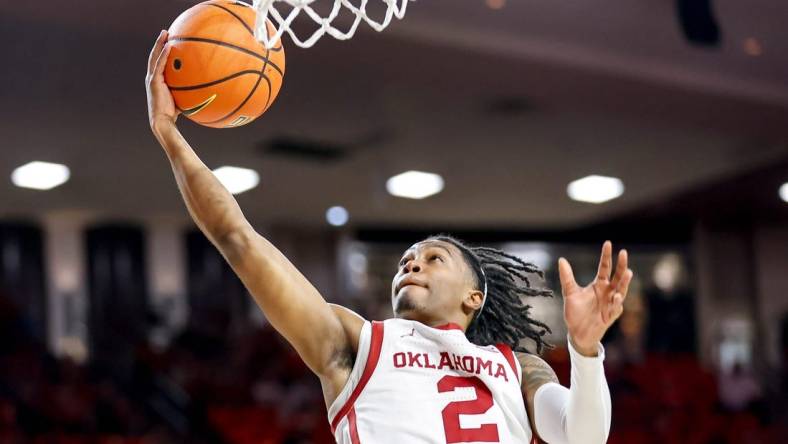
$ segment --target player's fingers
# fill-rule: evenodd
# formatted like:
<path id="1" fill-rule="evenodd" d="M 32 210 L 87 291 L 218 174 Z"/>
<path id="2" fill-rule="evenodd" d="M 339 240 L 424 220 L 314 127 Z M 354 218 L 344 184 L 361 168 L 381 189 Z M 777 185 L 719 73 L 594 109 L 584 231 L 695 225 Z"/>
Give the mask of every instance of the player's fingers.
<path id="1" fill-rule="evenodd" d="M 157 60 L 155 69 L 154 76 L 159 76 L 163 75 L 171 48 L 171 45 L 166 45 L 159 56 L 159 59 Z"/>
<path id="2" fill-rule="evenodd" d="M 615 288 L 617 287 L 624 274 L 628 268 L 628 254 L 627 250 L 623 249 L 619 251 L 617 260 L 616 269 L 613 277 L 611 281 L 611 285 Z"/>
<path id="3" fill-rule="evenodd" d="M 610 275 L 612 270 L 612 244 L 610 241 L 606 241 L 603 245 L 597 275 L 597 279 L 601 279 L 606 280 L 610 279 Z"/>
<path id="4" fill-rule="evenodd" d="M 615 313 L 615 307 L 611 297 L 611 302 L 605 305 L 602 310 L 603 316 L 603 323 L 606 325 L 611 325 L 614 319 L 613 317 Z"/>
<path id="5" fill-rule="evenodd" d="M 616 292 L 622 294 L 625 299 L 629 291 L 628 290 L 629 286 L 633 277 L 633 272 L 631 269 L 627 269 L 624 274 L 617 286 Z"/>
<path id="6" fill-rule="evenodd" d="M 571 266 L 567 260 L 562 257 L 558 260 L 559 278 L 561 285 L 563 296 L 565 297 L 571 293 L 577 286 L 573 273 Z"/>
<path id="7" fill-rule="evenodd" d="M 607 323 L 611 324 L 617 320 L 623 312 L 623 304 L 624 296 L 620 293 L 616 293 L 613 299 L 613 303 L 610 304 L 608 314 L 608 319 Z"/>
<path id="8" fill-rule="evenodd" d="M 155 66 L 163 49 L 164 45 L 166 41 L 166 31 L 162 30 L 159 35 L 149 55 L 148 66 L 147 74 L 153 74 Z"/>

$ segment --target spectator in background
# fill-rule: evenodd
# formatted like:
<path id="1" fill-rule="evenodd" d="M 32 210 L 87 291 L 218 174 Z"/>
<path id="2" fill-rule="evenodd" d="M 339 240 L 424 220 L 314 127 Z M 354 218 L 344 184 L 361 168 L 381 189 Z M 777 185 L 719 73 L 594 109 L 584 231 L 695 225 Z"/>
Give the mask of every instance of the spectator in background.
<path id="1" fill-rule="evenodd" d="M 646 330 L 648 319 L 648 312 L 641 285 L 639 280 L 633 279 L 630 288 L 630 294 L 624 303 L 624 311 L 611 338 L 610 342 L 606 344 L 608 360 L 612 366 L 619 367 L 629 364 L 641 364 L 645 359 Z"/>
<path id="2" fill-rule="evenodd" d="M 784 436 L 788 436 L 788 313 L 784 313 L 781 320 L 780 348 L 781 354 L 779 385 L 778 383 L 779 390 L 774 411 L 779 412 L 776 419 L 778 424 L 782 424 L 781 431 L 784 432 Z"/>
<path id="3" fill-rule="evenodd" d="M 762 392 L 759 383 L 749 368 L 741 363 L 737 362 L 728 370 L 723 370 L 719 376 L 718 382 L 719 398 L 722 405 L 728 410 L 734 412 L 744 411 L 755 401 L 760 398 Z"/>
<path id="4" fill-rule="evenodd" d="M 647 323 L 647 347 L 649 352 L 670 353 L 683 353 L 694 354 L 696 350 L 695 305 L 694 296 L 687 288 L 687 278 L 686 265 L 681 255 L 674 253 L 667 253 L 655 265 L 653 272 L 653 278 L 654 286 L 645 291 L 649 318 L 659 321 Z"/>
<path id="5" fill-rule="evenodd" d="M 6 443 L 10 444 L 15 443 L 21 443 L 23 438 L 22 433 L 17 424 L 17 410 L 15 405 L 11 401 L 1 398 L 0 399 L 0 443 Z"/>

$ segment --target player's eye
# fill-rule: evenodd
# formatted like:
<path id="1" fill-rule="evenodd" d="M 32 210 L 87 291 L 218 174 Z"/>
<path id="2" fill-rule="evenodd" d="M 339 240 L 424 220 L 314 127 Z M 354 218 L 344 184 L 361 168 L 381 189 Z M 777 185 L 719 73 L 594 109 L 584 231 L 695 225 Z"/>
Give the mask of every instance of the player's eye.
<path id="1" fill-rule="evenodd" d="M 433 255 L 429 258 L 431 259 L 429 260 L 440 259 L 442 263 L 443 262 L 443 258 L 441 256 L 437 255 Z"/>

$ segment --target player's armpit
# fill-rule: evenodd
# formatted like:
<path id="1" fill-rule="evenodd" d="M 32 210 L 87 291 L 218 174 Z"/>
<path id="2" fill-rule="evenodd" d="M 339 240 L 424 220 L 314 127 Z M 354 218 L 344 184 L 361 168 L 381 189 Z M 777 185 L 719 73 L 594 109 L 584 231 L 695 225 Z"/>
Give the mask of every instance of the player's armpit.
<path id="1" fill-rule="evenodd" d="M 543 385 L 551 382 L 558 383 L 559 381 L 556 374 L 550 366 L 544 360 L 537 356 L 532 354 L 515 352 L 522 369 L 522 392 L 526 402 L 526 406 L 530 424 L 533 432 L 536 433 L 534 401 L 537 390 Z"/>
<path id="2" fill-rule="evenodd" d="M 345 307 L 335 304 L 329 303 L 329 305 L 342 324 L 349 346 L 346 352 L 337 359 L 337 364 L 349 370 L 353 367 L 358 350 L 361 330 L 364 324 L 365 319 L 355 312 Z"/>

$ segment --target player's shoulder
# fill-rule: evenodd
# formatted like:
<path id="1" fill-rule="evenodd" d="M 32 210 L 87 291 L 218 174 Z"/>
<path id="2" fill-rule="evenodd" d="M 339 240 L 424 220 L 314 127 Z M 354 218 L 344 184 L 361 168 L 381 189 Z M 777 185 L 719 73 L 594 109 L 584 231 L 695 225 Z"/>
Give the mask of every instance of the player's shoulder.
<path id="1" fill-rule="evenodd" d="M 542 369 L 550 369 L 552 372 L 552 369 L 548 363 L 542 358 L 538 355 L 526 352 L 516 351 L 514 353 L 524 371 L 528 368 L 529 369 L 537 368 Z"/>
<path id="2" fill-rule="evenodd" d="M 369 321 L 349 308 L 340 305 L 329 303 L 329 305 L 345 331 L 346 335 L 350 338 L 353 344 L 353 348 L 357 351 L 360 336 L 364 325 Z M 385 325 L 385 331 L 396 331 L 405 329 L 409 330 L 418 324 L 418 322 L 399 318 L 390 318 L 379 322 Z"/>
<path id="3" fill-rule="evenodd" d="M 513 351 L 516 357 L 522 366 L 531 365 L 548 365 L 546 361 L 537 355 L 528 352 L 518 351 Z"/>
<path id="4" fill-rule="evenodd" d="M 542 384 L 549 382 L 558 382 L 557 375 L 550 365 L 543 359 L 537 355 L 529 353 L 516 351 L 515 354 L 520 364 L 523 378 L 522 379 L 524 385 L 528 385 L 533 390 Z"/>

